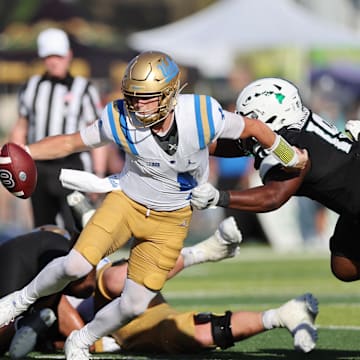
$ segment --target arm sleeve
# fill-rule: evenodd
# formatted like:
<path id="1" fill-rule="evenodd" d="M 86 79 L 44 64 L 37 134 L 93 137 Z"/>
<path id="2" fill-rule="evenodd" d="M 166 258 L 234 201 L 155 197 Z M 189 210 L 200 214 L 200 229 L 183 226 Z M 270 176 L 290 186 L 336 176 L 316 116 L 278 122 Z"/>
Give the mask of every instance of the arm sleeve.
<path id="1" fill-rule="evenodd" d="M 223 110 L 224 118 L 224 126 L 219 138 L 239 139 L 242 132 L 243 132 L 245 125 L 244 121 L 242 116 L 225 110 Z"/>

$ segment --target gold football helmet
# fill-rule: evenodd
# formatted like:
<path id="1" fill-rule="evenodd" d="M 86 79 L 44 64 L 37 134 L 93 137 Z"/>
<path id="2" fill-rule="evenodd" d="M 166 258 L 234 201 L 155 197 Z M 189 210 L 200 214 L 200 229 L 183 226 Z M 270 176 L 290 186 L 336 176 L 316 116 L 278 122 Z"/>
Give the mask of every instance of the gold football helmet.
<path id="1" fill-rule="evenodd" d="M 164 120 L 173 109 L 176 104 L 176 99 L 180 86 L 180 72 L 178 66 L 167 54 L 157 51 L 148 51 L 140 54 L 130 61 L 126 69 L 122 82 L 122 91 L 124 95 L 127 110 L 131 119 L 138 121 L 133 122 L 136 127 L 136 122 L 142 125 L 139 127 L 149 127 Z M 134 107 L 132 100 L 133 97 L 149 98 L 154 97 L 159 97 L 158 107 L 156 112 L 138 112 Z"/>

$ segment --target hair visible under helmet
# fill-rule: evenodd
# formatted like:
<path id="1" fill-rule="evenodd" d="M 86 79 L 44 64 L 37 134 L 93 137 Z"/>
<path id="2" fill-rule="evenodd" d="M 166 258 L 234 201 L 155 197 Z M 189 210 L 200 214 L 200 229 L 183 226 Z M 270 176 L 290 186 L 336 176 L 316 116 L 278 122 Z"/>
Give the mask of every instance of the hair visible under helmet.
<path id="1" fill-rule="evenodd" d="M 284 127 L 297 124 L 302 125 L 303 121 L 307 118 L 309 111 L 302 103 L 298 89 L 291 83 L 283 79 L 277 78 L 262 78 L 251 83 L 244 88 L 239 95 L 236 102 L 236 112 L 244 116 L 251 118 L 256 118 L 267 124 L 273 130 L 278 130 Z"/>
<path id="2" fill-rule="evenodd" d="M 122 82 L 122 89 L 125 99 L 126 108 L 135 126 L 142 127 L 149 127 L 164 120 L 173 109 L 176 104 L 176 99 L 180 86 L 180 72 L 178 66 L 167 54 L 156 51 L 148 51 L 140 54 L 130 61 L 126 69 Z M 132 97 L 150 98 L 155 97 L 159 97 L 159 104 L 156 112 L 146 113 L 136 111 L 131 100 Z"/>

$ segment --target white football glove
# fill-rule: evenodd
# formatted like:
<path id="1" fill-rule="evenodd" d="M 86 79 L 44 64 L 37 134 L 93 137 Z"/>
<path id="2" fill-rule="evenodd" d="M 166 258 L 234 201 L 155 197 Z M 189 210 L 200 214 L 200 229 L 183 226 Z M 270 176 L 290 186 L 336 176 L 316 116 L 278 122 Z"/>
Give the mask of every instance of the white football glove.
<path id="1" fill-rule="evenodd" d="M 348 120 L 345 125 L 345 129 L 347 134 L 353 141 L 357 141 L 359 140 L 360 126 L 360 120 Z"/>
<path id="2" fill-rule="evenodd" d="M 218 190 L 212 185 L 209 183 L 205 183 L 194 188 L 192 191 L 191 205 L 197 209 L 202 210 L 200 209 L 205 209 L 211 207 L 216 206 L 218 202 L 220 194 Z"/>

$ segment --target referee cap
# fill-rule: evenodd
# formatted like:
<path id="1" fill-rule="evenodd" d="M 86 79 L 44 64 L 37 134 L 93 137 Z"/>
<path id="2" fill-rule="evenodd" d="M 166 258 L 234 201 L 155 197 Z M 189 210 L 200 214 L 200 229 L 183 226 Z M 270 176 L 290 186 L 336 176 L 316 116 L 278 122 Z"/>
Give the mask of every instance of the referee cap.
<path id="1" fill-rule="evenodd" d="M 50 28 L 43 31 L 39 34 L 37 39 L 38 53 L 39 57 L 42 58 L 53 55 L 56 55 L 64 57 L 67 55 L 70 49 L 70 44 L 69 39 L 67 35 L 63 30 L 54 28 Z"/>

